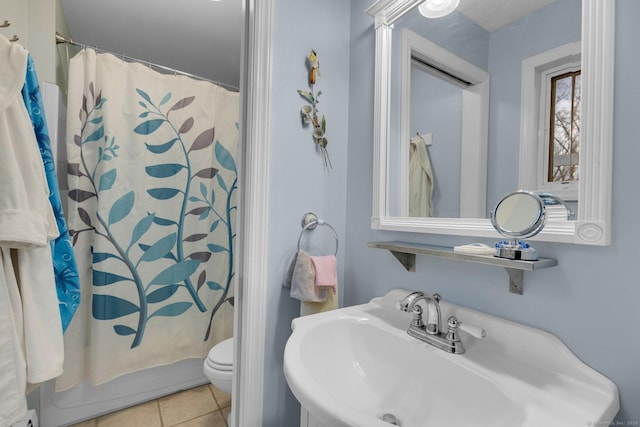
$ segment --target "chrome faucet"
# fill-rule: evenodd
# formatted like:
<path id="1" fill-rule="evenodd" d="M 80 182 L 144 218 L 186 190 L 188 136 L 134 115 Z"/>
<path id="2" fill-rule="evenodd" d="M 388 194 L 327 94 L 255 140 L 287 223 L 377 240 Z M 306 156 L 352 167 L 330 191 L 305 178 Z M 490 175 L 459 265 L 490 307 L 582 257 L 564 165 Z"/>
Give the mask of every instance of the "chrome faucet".
<path id="1" fill-rule="evenodd" d="M 455 354 L 463 354 L 465 350 L 462 344 L 459 333 L 460 327 L 477 338 L 483 338 L 486 334 L 483 329 L 473 326 L 467 325 L 463 328 L 462 323 L 457 320 L 454 316 L 449 316 L 447 324 L 447 333 L 441 331 L 441 312 L 439 304 L 441 298 L 439 294 L 428 295 L 421 292 L 412 292 L 400 302 L 400 310 L 413 313 L 413 319 L 406 332 L 411 336 L 428 343 L 442 350 Z M 422 300 L 427 301 L 427 324 L 425 325 L 422 317 L 423 311 L 420 305 L 416 304 Z M 431 316 L 431 310 L 435 309 L 435 316 Z M 435 317 L 435 322 L 429 319 Z"/>

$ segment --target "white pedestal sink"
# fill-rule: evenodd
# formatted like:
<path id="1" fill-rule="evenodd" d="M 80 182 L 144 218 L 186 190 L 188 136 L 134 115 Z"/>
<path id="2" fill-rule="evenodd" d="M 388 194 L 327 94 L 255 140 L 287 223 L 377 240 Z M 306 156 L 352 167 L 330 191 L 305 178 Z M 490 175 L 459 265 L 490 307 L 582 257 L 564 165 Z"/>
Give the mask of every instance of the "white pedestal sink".
<path id="1" fill-rule="evenodd" d="M 397 425 L 408 427 L 438 427 L 442 426 L 479 427 L 528 427 L 608 425 L 619 409 L 618 391 L 614 383 L 582 362 L 556 337 L 546 332 L 444 302 L 440 303 L 443 320 L 454 314 L 463 323 L 480 326 L 486 330 L 487 338 L 479 340 L 461 332 L 466 354 L 456 355 L 447 353 L 408 335 L 406 331 L 412 315 L 399 311 L 398 304 L 410 291 L 398 289 L 368 303 L 295 319 L 292 323 L 293 332 L 286 345 L 284 357 L 284 373 L 290 389 L 317 425 L 371 427 Z"/>

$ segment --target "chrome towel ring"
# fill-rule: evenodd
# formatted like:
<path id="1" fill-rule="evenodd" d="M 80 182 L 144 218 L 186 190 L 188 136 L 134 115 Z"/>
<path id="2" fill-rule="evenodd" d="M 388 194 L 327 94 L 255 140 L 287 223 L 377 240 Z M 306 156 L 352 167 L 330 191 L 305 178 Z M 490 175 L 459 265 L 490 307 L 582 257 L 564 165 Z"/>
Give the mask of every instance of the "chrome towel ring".
<path id="1" fill-rule="evenodd" d="M 297 247 L 300 252 L 300 245 L 305 231 L 309 230 L 313 230 L 319 225 L 327 226 L 332 232 L 335 238 L 336 246 L 334 255 L 337 255 L 338 251 L 339 243 L 338 236 L 336 230 L 328 223 L 323 220 L 318 218 L 314 213 L 307 213 L 303 215 L 301 223 L 302 229 L 299 236 Z"/>

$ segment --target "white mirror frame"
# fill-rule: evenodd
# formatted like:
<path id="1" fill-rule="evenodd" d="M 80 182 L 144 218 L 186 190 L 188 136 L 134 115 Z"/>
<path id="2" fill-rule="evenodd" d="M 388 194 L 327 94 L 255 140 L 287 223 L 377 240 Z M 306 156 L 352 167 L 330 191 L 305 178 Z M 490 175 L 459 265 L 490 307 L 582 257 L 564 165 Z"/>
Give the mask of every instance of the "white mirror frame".
<path id="1" fill-rule="evenodd" d="M 531 240 L 596 245 L 609 245 L 611 241 L 611 214 L 613 123 L 614 55 L 615 0 L 582 0 L 582 112 L 579 196 L 576 221 L 549 221 L 542 232 Z M 470 218 L 428 218 L 394 217 L 389 216 L 388 158 L 390 145 L 389 121 L 390 115 L 391 44 L 392 24 L 424 0 L 380 0 L 367 9 L 367 13 L 375 18 L 375 59 L 373 199 L 372 229 L 438 234 L 485 237 L 499 237 L 488 219 Z"/>

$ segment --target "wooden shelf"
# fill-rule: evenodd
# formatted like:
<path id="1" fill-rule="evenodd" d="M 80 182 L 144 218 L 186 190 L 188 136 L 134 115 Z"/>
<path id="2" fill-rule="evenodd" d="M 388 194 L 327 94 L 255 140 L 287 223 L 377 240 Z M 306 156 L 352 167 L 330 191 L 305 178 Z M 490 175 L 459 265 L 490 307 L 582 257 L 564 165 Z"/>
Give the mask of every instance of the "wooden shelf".
<path id="1" fill-rule="evenodd" d="M 372 248 L 384 249 L 389 250 L 404 267 L 409 271 L 415 272 L 415 259 L 416 255 L 427 255 L 457 260 L 478 263 L 497 266 L 505 268 L 509 276 L 509 291 L 518 294 L 523 294 L 523 277 L 524 271 L 529 271 L 556 266 L 558 260 L 549 258 L 540 258 L 536 261 L 511 260 L 511 259 L 500 258 L 489 255 L 481 255 L 456 252 L 450 247 L 438 246 L 404 242 L 394 241 L 387 242 L 369 242 L 368 246 Z"/>

